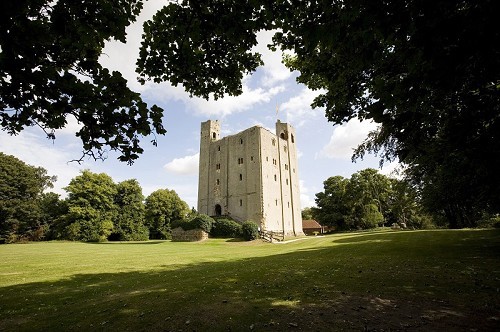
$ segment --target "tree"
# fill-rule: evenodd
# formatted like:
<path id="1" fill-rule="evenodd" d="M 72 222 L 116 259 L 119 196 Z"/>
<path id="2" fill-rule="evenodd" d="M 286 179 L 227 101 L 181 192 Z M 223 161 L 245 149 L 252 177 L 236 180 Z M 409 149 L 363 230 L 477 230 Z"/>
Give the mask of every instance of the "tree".
<path id="1" fill-rule="evenodd" d="M 317 207 L 312 208 L 314 218 L 322 224 L 333 226 L 340 230 L 361 228 L 366 229 L 393 223 L 404 223 L 408 226 L 420 228 L 428 226 L 429 222 L 422 210 L 416 190 L 407 182 L 401 180 L 393 179 L 381 174 L 377 170 L 369 168 L 354 173 L 349 180 L 339 176 L 331 177 L 324 182 L 324 191 L 316 194 L 316 201 Z"/>
<path id="2" fill-rule="evenodd" d="M 142 8 L 142 0 L 96 0 L 78 1 L 21 0 L 17 1 L 1 1 L 0 9 L 0 126 L 11 134 L 16 134 L 29 126 L 38 126 L 44 130 L 48 138 L 55 139 L 57 130 L 64 127 L 70 117 L 75 117 L 82 128 L 75 134 L 82 140 L 84 154 L 100 159 L 107 148 L 121 152 L 119 160 L 131 163 L 144 151 L 139 144 L 140 137 L 156 133 L 165 134 L 162 124 L 162 109 L 154 105 L 149 109 L 139 94 L 128 89 L 126 81 L 119 72 L 110 72 L 99 64 L 98 60 L 106 41 L 113 39 L 125 42 L 126 36 L 125 28 L 134 21 Z"/>
<path id="3" fill-rule="evenodd" d="M 47 172 L 44 168 L 31 166 L 14 157 L 0 152 L 0 243 L 5 242 L 14 242 L 22 238 L 29 239 L 37 239 L 41 228 L 44 227 L 41 217 L 39 202 L 45 189 L 52 187 L 56 177 L 48 176 Z"/>
<path id="4" fill-rule="evenodd" d="M 38 239 L 42 236 L 46 239 L 58 239 L 63 238 L 64 230 L 59 227 L 61 222 L 63 222 L 63 217 L 68 213 L 68 208 L 65 200 L 60 200 L 60 195 L 53 192 L 46 193 L 43 193 L 39 199 L 40 219 L 40 224 L 44 226 L 40 229 L 44 233 L 38 232 L 40 235 Z"/>
<path id="5" fill-rule="evenodd" d="M 117 184 L 117 193 L 115 199 L 115 204 L 117 209 L 117 213 L 114 219 L 114 230 L 110 237 L 110 238 L 122 241 L 127 241 L 131 240 L 135 241 L 142 240 L 147 240 L 149 237 L 149 229 L 144 225 L 145 219 L 145 215 L 144 198 L 141 187 L 137 180 L 132 179 L 121 182 Z"/>
<path id="6" fill-rule="evenodd" d="M 144 37 L 137 69 L 143 80 L 152 79 L 157 82 L 168 80 L 174 85 L 181 84 L 193 95 L 219 98 L 226 94 L 242 94 L 242 74 L 254 71 L 261 62 L 260 55 L 252 51 L 258 30 L 277 30 L 272 47 L 293 51 L 293 55 L 285 59 L 288 67 L 301 73 L 297 80 L 312 89 L 324 91 L 314 100 L 313 107 L 324 107 L 328 121 L 339 124 L 355 118 L 377 122 L 379 126 L 357 150 L 354 157 L 360 157 L 369 152 L 379 153 L 383 161 L 397 159 L 406 165 L 406 175 L 428 199 L 423 201 L 437 213 L 445 214 L 453 227 L 472 223 L 481 211 L 500 212 L 500 143 L 500 31 L 497 27 L 498 2 L 493 0 L 433 1 L 390 0 L 380 1 L 267 1 L 235 2 L 206 0 L 192 1 L 186 0 L 168 4 L 144 25 Z"/>
<path id="7" fill-rule="evenodd" d="M 302 209 L 301 214 L 303 220 L 308 220 L 313 219 L 313 215 L 312 208 L 310 207 L 306 207 Z"/>
<path id="8" fill-rule="evenodd" d="M 316 194 L 316 207 L 311 208 L 313 216 L 321 225 L 334 226 L 341 230 L 349 228 L 347 221 L 347 217 L 349 213 L 349 203 L 346 194 L 346 190 L 349 180 L 341 176 L 333 176 L 324 181 L 324 191 Z"/>
<path id="9" fill-rule="evenodd" d="M 72 179 L 67 187 L 63 188 L 68 192 L 67 205 L 68 203 L 68 213 L 66 216 L 66 235 L 70 240 L 91 241 L 103 241 L 107 240 L 113 229 L 113 221 L 117 213 L 114 200 L 117 195 L 117 190 L 116 185 L 110 176 L 104 173 L 97 174 L 93 173 L 88 170 L 83 170 L 80 175 Z"/>
<path id="10" fill-rule="evenodd" d="M 379 173 L 374 169 L 368 168 L 352 174 L 346 189 L 346 194 L 350 207 L 350 222 L 354 227 L 369 228 L 383 225 L 385 217 L 389 211 L 388 202 L 391 189 L 391 184 L 389 178 Z M 380 216 L 375 213 L 376 210 Z"/>
<path id="11" fill-rule="evenodd" d="M 185 219 L 190 212 L 189 205 L 181 199 L 174 190 L 163 189 L 159 189 L 150 194 L 146 199 L 145 203 L 146 217 L 146 224 L 149 228 L 150 236 L 151 239 L 166 239 L 170 238 L 171 226 L 172 222 Z"/>

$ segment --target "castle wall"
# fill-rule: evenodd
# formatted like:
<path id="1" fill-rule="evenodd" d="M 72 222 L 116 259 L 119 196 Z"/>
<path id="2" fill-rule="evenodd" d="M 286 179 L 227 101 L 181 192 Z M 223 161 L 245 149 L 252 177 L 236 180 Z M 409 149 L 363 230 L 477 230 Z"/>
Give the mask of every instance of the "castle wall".
<path id="1" fill-rule="evenodd" d="M 279 231 L 283 230 L 282 200 L 281 193 L 279 162 L 279 153 L 278 142 L 276 135 L 264 129 L 261 132 L 261 156 L 262 160 L 261 164 L 262 170 L 262 186 L 263 190 L 262 201 L 263 206 L 265 223 L 262 227 L 266 230 L 274 230 Z"/>

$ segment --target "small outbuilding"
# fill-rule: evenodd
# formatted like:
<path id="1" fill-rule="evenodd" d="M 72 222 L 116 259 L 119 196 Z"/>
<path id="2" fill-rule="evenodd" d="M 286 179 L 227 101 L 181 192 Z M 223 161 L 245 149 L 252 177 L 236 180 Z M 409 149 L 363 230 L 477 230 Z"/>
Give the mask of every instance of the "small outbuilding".
<path id="1" fill-rule="evenodd" d="M 312 219 L 308 220 L 302 220 L 302 226 L 304 234 L 309 235 L 313 235 L 322 234 L 323 232 L 323 227 L 315 220 Z"/>

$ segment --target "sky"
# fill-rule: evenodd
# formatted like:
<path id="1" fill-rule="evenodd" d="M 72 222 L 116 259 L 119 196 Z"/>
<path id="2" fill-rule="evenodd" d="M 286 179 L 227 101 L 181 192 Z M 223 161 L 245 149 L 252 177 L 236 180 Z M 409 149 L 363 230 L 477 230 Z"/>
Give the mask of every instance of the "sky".
<path id="1" fill-rule="evenodd" d="M 85 160 L 80 164 L 70 161 L 82 157 L 81 141 L 74 135 L 79 126 L 75 119 L 69 118 L 66 128 L 56 131 L 56 140 L 49 140 L 41 129 L 34 127 L 27 128 L 17 136 L 11 136 L 0 130 L 0 151 L 15 156 L 28 164 L 45 168 L 49 175 L 56 175 L 58 179 L 51 190 L 66 197 L 65 186 L 84 169 L 99 173 L 103 172 L 111 176 L 116 183 L 129 179 L 137 179 L 141 185 L 145 196 L 158 189 L 174 190 L 191 207 L 197 207 L 199 141 L 201 122 L 211 119 L 221 121 L 221 136 L 232 135 L 253 126 L 259 125 L 274 132 L 276 120 L 289 123 L 296 129 L 296 135 L 302 208 L 314 206 L 315 194 L 323 190 L 323 181 L 332 176 L 339 175 L 346 177 L 368 167 L 379 168 L 379 157 L 369 155 L 355 163 L 351 162 L 352 152 L 376 126 L 372 123 L 353 120 L 341 126 L 336 126 L 326 121 L 324 109 L 312 109 L 310 105 L 317 93 L 296 82 L 297 73 L 289 71 L 281 62 L 282 53 L 269 51 L 266 46 L 271 40 L 273 32 L 262 32 L 257 35 L 259 43 L 255 48 L 263 55 L 264 65 L 243 80 L 243 94 L 237 97 L 229 96 L 215 101 L 189 96 L 181 86 L 174 87 L 167 83 L 158 84 L 150 82 L 142 85 L 136 81 L 135 64 L 138 57 L 143 23 L 166 3 L 162 0 L 151 0 L 146 2 L 137 22 L 127 28 L 127 43 L 112 41 L 107 43 L 99 62 L 104 66 L 119 71 L 126 78 L 131 89 L 140 93 L 149 106 L 156 104 L 164 109 L 163 124 L 167 131 L 165 136 L 157 136 L 158 144 L 157 148 L 148 142 L 152 139 L 148 136 L 141 141 L 144 152 L 132 166 L 117 160 L 118 154 L 109 151 L 106 161 Z M 379 172 L 388 175 L 395 169 L 395 164 L 388 164 Z"/>

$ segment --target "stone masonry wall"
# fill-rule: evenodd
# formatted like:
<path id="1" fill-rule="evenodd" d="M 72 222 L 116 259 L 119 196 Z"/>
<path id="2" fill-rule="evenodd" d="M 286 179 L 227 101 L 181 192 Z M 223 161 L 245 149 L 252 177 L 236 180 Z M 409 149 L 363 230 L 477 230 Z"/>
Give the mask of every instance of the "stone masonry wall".
<path id="1" fill-rule="evenodd" d="M 172 241 L 181 242 L 193 242 L 200 241 L 208 239 L 208 233 L 200 229 L 187 230 L 187 231 L 184 230 L 180 227 L 178 227 L 172 230 Z"/>

